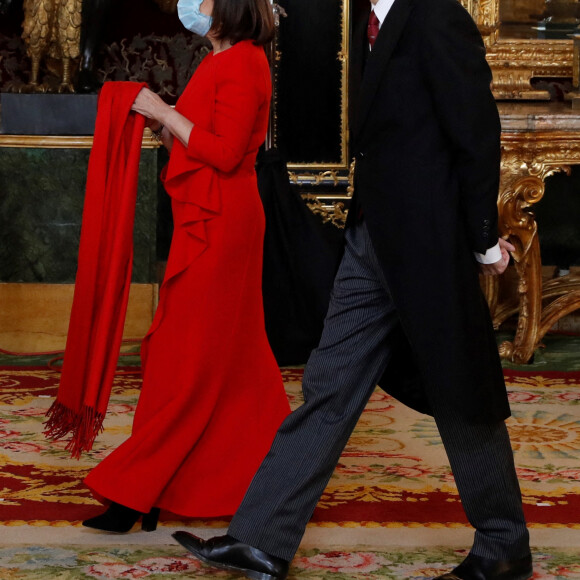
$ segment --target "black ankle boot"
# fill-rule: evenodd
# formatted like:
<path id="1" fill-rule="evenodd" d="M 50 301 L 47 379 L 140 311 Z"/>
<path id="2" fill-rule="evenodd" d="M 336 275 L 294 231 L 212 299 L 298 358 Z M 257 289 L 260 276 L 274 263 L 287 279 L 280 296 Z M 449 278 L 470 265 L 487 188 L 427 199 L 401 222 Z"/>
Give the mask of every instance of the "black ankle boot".
<path id="1" fill-rule="evenodd" d="M 119 533 L 125 533 L 129 532 L 142 515 L 142 531 L 152 531 L 156 530 L 160 510 L 157 508 L 152 508 L 149 513 L 145 514 L 117 503 L 113 502 L 104 513 L 89 519 L 82 522 L 83 526 L 103 531 Z"/>

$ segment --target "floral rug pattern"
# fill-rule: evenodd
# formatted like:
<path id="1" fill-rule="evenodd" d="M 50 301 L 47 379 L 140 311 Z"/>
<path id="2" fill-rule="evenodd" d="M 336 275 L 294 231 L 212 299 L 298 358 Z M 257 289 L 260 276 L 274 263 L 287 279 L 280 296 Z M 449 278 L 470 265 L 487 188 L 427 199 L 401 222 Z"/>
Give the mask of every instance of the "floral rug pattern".
<path id="1" fill-rule="evenodd" d="M 368 404 L 313 517 L 312 525 L 355 523 L 362 525 L 396 526 L 410 523 L 467 525 L 451 472 L 433 419 L 411 411 L 377 388 Z M 70 459 L 64 443 L 47 441 L 42 434 L 44 416 L 56 393 L 59 377 L 57 372 L 38 367 L 0 367 L 0 523 L 8 524 L 35 519 L 36 525 L 50 525 L 57 521 L 75 523 L 92 515 L 100 508 L 81 482 L 88 471 L 122 442 L 129 434 L 141 383 L 139 374 L 116 377 L 103 435 L 98 437 L 93 450 L 78 461 Z M 524 372 L 505 370 L 513 416 L 508 423 L 522 489 L 527 518 L 531 525 L 565 526 L 580 529 L 580 372 Z M 286 389 L 293 409 L 302 402 L 301 389 L 302 369 L 286 368 L 283 372 Z M 164 520 L 176 518 L 166 514 Z"/>
<path id="2" fill-rule="evenodd" d="M 41 580 L 56 578 L 64 580 L 106 578 L 150 579 L 206 578 L 235 579 L 240 576 L 204 565 L 187 554 L 178 546 L 161 546 L 151 547 L 135 546 L 87 548 L 72 545 L 64 547 L 36 546 L 23 546 L 0 549 L 0 577 L 4 579 Z M 293 562 L 288 579 L 344 580 L 381 578 L 421 580 L 435 577 L 448 571 L 465 557 L 466 552 L 447 548 L 415 550 L 392 550 L 383 552 L 357 546 L 346 549 L 320 550 L 300 550 Z M 580 561 L 577 554 L 570 550 L 534 551 L 534 580 L 580 580 Z"/>

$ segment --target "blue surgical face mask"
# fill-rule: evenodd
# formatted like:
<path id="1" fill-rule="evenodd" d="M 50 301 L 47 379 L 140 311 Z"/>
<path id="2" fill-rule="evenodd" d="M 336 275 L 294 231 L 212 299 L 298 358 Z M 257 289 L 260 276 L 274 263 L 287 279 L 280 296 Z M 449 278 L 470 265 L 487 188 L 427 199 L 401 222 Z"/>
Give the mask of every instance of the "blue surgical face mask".
<path id="1" fill-rule="evenodd" d="M 206 36 L 210 30 L 212 25 L 212 17 L 201 13 L 200 8 L 203 0 L 179 0 L 177 5 L 178 17 L 185 28 L 201 36 Z"/>

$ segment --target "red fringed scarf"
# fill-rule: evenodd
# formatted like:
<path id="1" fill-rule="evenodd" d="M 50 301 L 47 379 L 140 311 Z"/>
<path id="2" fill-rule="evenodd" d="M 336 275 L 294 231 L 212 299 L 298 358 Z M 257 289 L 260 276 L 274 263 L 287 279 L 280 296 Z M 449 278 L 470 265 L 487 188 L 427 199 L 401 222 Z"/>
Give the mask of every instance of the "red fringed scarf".
<path id="1" fill-rule="evenodd" d="M 76 459 L 85 450 L 90 450 L 97 435 L 101 432 L 112 386 L 121 343 L 130 286 L 133 254 L 133 230 L 136 201 L 138 173 L 145 118 L 129 111 L 136 97 L 145 84 L 130 82 L 109 82 L 104 85 L 100 93 L 93 145 L 89 161 L 75 289 L 61 379 L 57 398 L 48 411 L 44 434 L 51 439 L 58 439 L 73 434 L 66 447 Z"/>

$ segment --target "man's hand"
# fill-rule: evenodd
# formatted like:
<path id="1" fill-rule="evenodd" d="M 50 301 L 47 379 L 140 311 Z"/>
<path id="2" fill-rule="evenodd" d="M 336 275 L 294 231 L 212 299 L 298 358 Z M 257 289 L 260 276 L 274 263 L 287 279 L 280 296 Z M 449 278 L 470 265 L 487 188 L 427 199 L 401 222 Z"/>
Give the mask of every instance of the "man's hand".
<path id="1" fill-rule="evenodd" d="M 510 257 L 509 252 L 515 251 L 515 247 L 506 240 L 500 238 L 499 242 L 502 258 L 497 262 L 490 264 L 479 264 L 480 272 L 485 275 L 493 276 L 502 274 L 506 270 Z"/>

